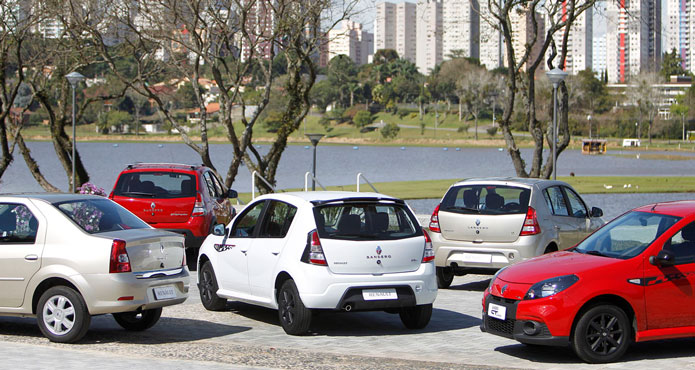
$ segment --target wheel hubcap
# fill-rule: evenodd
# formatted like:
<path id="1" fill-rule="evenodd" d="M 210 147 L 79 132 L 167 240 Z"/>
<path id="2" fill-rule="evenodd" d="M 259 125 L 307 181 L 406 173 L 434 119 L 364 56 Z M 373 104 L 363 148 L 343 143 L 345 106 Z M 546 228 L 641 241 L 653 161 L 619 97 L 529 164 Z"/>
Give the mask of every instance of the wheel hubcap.
<path id="1" fill-rule="evenodd" d="M 208 271 L 204 271 L 203 274 L 203 297 L 206 301 L 210 301 L 212 297 L 213 284 L 211 275 Z"/>
<path id="2" fill-rule="evenodd" d="M 592 352 L 602 355 L 608 355 L 616 351 L 623 342 L 625 337 L 624 334 L 624 328 L 620 327 L 620 322 L 616 316 L 609 314 L 600 314 L 592 319 L 587 329 L 586 339 Z"/>
<path id="3" fill-rule="evenodd" d="M 42 311 L 43 321 L 47 329 L 54 335 L 64 335 L 68 333 L 74 325 L 76 319 L 74 306 L 71 301 L 65 296 L 56 295 L 51 297 L 45 304 Z"/>

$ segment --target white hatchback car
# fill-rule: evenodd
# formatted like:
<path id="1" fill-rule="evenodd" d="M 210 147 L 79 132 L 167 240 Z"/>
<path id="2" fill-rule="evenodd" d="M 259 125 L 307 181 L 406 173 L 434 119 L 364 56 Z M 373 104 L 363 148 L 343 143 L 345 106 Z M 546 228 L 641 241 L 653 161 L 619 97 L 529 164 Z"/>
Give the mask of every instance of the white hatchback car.
<path id="1" fill-rule="evenodd" d="M 240 212 L 228 226 L 218 225 L 201 246 L 198 262 L 198 284 L 203 305 L 207 310 L 222 310 L 228 298 L 278 310 L 280 323 L 287 334 L 298 335 L 306 333 L 311 325 L 312 310 L 357 311 L 382 310 L 399 314 L 405 326 L 412 329 L 423 328 L 428 324 L 437 292 L 433 250 L 428 236 L 404 201 L 376 193 L 332 192 L 303 192 L 265 195 L 257 198 Z"/>

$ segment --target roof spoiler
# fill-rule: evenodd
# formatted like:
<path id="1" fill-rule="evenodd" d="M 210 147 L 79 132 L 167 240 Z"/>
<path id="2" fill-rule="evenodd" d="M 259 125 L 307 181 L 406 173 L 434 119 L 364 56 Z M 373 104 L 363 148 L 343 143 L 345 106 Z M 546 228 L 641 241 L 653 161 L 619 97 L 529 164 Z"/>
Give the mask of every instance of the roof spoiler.
<path id="1" fill-rule="evenodd" d="M 312 205 L 319 206 L 334 203 L 346 203 L 369 202 L 378 202 L 385 201 L 392 202 L 398 204 L 405 204 L 405 200 L 394 198 L 370 197 L 354 197 L 350 198 L 343 198 L 327 200 L 319 200 L 311 201 Z"/>

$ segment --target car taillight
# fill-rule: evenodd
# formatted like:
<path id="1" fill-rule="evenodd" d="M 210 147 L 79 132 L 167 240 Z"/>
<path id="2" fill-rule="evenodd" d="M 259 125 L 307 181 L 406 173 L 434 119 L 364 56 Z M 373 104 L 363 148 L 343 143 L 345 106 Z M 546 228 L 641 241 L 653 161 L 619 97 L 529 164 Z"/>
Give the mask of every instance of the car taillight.
<path id="1" fill-rule="evenodd" d="M 110 273 L 116 273 L 131 272 L 131 267 L 126 249 L 126 242 L 122 240 L 116 239 L 112 242 L 111 256 L 110 259 Z"/>
<path id="2" fill-rule="evenodd" d="M 315 230 L 310 233 L 309 244 L 309 263 L 317 265 L 327 265 L 327 264 L 317 231 Z"/>
<path id="3" fill-rule="evenodd" d="M 108 197 L 109 199 L 113 200 L 114 198 L 114 193 L 115 192 L 111 191 Z"/>
<path id="4" fill-rule="evenodd" d="M 431 239 L 428 234 L 426 230 L 423 229 L 423 231 L 425 239 L 425 245 L 424 252 L 422 260 L 422 263 L 426 263 L 434 260 L 435 256 L 435 254 L 432 245 Z"/>
<path id="5" fill-rule="evenodd" d="M 196 200 L 194 206 L 191 216 L 195 217 L 200 216 L 204 216 L 205 214 L 205 209 L 204 204 L 200 195 L 201 194 L 197 194 L 196 196 Z"/>
<path id="6" fill-rule="evenodd" d="M 441 205 L 437 205 L 433 212 L 431 216 L 429 227 L 430 231 L 438 233 L 441 233 L 438 217 L 438 213 Z"/>
<path id="7" fill-rule="evenodd" d="M 537 217 L 535 209 L 529 206 L 527 212 L 523 225 L 520 236 L 531 235 L 535 235 L 541 232 Z"/>

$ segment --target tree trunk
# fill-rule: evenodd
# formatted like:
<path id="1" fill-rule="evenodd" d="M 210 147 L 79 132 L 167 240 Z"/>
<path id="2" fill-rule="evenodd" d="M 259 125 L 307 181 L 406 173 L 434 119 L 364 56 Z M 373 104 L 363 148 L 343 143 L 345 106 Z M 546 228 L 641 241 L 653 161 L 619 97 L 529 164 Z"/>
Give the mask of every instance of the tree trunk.
<path id="1" fill-rule="evenodd" d="M 47 192 L 60 192 L 61 190 L 51 184 L 43 175 L 40 170 L 38 165 L 31 155 L 31 153 L 29 149 L 26 145 L 21 134 L 18 134 L 16 138 L 20 150 L 30 172 L 39 185 Z"/>
<path id="2" fill-rule="evenodd" d="M 461 122 L 463 117 L 463 113 L 462 104 L 460 100 L 459 99 L 458 110 L 458 121 Z"/>

